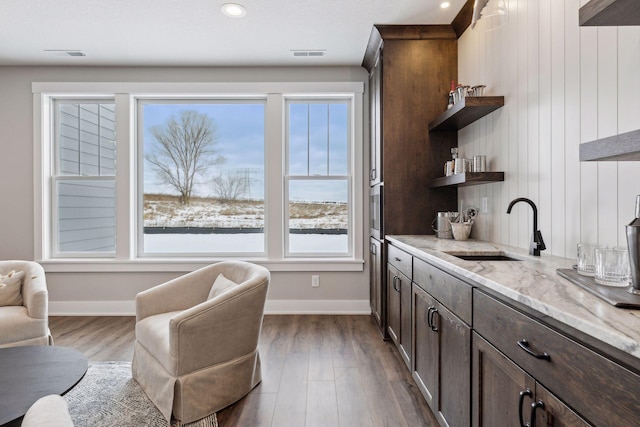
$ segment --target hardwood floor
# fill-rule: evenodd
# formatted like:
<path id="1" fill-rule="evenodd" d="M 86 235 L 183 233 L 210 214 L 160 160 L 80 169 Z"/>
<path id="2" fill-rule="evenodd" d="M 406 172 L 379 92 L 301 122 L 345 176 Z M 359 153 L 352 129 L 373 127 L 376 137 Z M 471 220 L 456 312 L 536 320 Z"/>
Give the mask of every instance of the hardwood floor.
<path id="1" fill-rule="evenodd" d="M 218 413 L 219 427 L 238 426 L 271 426 L 275 427 L 316 426 L 349 427 L 372 426 L 438 426 L 437 422 L 426 404 L 399 355 L 391 343 L 382 341 L 369 316 L 297 315 L 291 316 L 269 315 L 264 318 L 260 344 L 263 380 L 249 395 Z M 134 317 L 50 317 L 50 327 L 56 345 L 72 347 L 82 351 L 91 361 L 132 360 L 134 333 Z"/>

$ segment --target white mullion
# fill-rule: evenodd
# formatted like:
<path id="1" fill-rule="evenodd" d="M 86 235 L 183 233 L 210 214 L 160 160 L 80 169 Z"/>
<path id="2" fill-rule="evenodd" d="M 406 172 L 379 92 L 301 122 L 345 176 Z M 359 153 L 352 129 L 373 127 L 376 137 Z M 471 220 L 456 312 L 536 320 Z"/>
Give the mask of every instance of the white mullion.
<path id="1" fill-rule="evenodd" d="M 116 126 L 116 169 L 115 176 L 116 198 L 116 248 L 115 259 L 120 260 L 132 259 L 133 255 L 132 250 L 135 227 L 133 225 L 134 208 L 132 187 L 133 177 L 132 173 L 134 156 L 132 155 L 133 139 L 133 110 L 131 97 L 127 94 L 117 94 L 115 98 L 116 110 L 115 114 Z"/>
<path id="2" fill-rule="evenodd" d="M 51 149 L 53 145 L 51 139 L 51 113 L 50 98 L 40 93 L 33 93 L 33 105 L 34 127 L 33 131 L 34 145 L 34 257 L 35 261 L 43 260 L 50 257 L 51 230 L 50 217 L 47 210 L 50 206 L 51 193 L 49 185 L 51 173 Z"/>
<path id="3" fill-rule="evenodd" d="M 283 177 L 283 171 L 285 174 L 285 151 L 283 146 L 285 142 L 285 106 L 283 94 L 268 94 L 265 113 L 265 228 L 266 250 L 268 259 L 283 259 L 285 251 L 285 243 L 284 232 L 285 224 L 288 224 L 288 210 L 284 209 L 285 195 L 287 184 Z"/>

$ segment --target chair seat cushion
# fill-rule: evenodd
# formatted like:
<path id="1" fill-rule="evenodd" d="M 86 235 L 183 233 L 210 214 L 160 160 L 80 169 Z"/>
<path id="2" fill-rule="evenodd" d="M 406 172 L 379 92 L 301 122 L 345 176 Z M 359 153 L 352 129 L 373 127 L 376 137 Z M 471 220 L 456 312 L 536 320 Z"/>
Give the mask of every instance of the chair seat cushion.
<path id="1" fill-rule="evenodd" d="M 31 318 L 28 314 L 26 307 L 22 306 L 5 306 L 0 308 L 0 345 L 9 343 L 22 341 L 44 336 L 48 335 L 46 319 L 37 319 Z"/>
<path id="2" fill-rule="evenodd" d="M 137 322 L 135 328 L 136 340 L 152 354 L 157 358 L 157 359 L 169 373 L 175 374 L 176 370 L 176 360 L 170 356 L 170 332 L 169 323 L 172 317 L 182 312 L 180 311 L 173 311 L 147 317 Z"/>

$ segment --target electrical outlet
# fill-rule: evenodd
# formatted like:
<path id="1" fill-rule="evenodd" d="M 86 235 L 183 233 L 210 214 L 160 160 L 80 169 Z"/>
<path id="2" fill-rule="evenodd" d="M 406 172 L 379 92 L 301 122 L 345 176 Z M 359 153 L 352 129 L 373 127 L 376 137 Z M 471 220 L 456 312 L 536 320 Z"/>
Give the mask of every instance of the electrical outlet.
<path id="1" fill-rule="evenodd" d="M 312 287 L 319 287 L 320 285 L 319 275 L 312 275 L 312 279 L 311 284 Z"/>
<path id="2" fill-rule="evenodd" d="M 482 197 L 482 213 L 488 213 L 488 198 L 486 197 Z"/>

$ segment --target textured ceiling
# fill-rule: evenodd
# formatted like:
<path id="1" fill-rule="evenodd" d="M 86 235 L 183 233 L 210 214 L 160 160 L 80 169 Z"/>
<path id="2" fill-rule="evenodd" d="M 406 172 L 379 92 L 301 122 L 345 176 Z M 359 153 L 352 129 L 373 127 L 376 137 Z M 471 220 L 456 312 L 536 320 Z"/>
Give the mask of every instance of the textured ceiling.
<path id="1" fill-rule="evenodd" d="M 243 19 L 230 18 L 222 14 L 220 8 L 225 1 L 206 0 L 0 0 L 0 65 L 112 65 L 135 66 L 307 66 L 360 65 L 371 29 L 373 24 L 450 24 L 466 0 L 450 0 L 451 8 L 440 9 L 440 0 L 240 0 L 249 13 Z M 293 57 L 291 50 L 326 50 L 325 57 Z M 52 53 L 44 50 L 80 50 L 87 56 L 77 57 Z"/>

